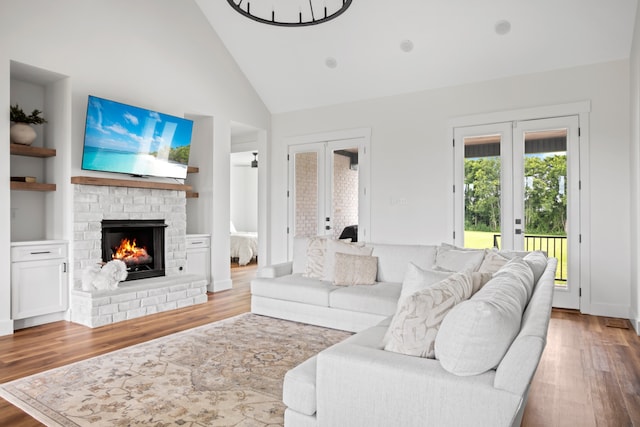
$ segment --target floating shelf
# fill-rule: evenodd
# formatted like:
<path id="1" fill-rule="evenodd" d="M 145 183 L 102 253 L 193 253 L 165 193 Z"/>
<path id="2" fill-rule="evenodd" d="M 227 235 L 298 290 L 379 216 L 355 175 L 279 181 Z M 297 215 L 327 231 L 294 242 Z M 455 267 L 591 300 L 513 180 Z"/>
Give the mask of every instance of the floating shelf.
<path id="1" fill-rule="evenodd" d="M 198 192 L 188 191 L 186 193 L 186 198 L 199 198 L 199 194 Z"/>
<path id="2" fill-rule="evenodd" d="M 177 184 L 152 181 L 132 180 L 128 180 L 82 176 L 75 176 L 71 178 L 71 184 L 77 184 L 121 187 L 158 189 L 182 191 L 188 192 L 192 190 L 192 186 L 183 184 Z"/>
<path id="3" fill-rule="evenodd" d="M 15 144 L 10 144 L 10 155 L 19 155 L 23 156 L 43 158 L 52 157 L 56 156 L 56 151 L 55 149 L 40 147 L 34 147 L 25 145 Z"/>
<path id="4" fill-rule="evenodd" d="M 199 167 L 195 166 L 188 166 L 187 173 L 199 173 Z"/>
<path id="5" fill-rule="evenodd" d="M 56 184 L 40 183 L 26 182 L 22 182 L 10 181 L 10 190 L 37 191 L 56 191 Z"/>

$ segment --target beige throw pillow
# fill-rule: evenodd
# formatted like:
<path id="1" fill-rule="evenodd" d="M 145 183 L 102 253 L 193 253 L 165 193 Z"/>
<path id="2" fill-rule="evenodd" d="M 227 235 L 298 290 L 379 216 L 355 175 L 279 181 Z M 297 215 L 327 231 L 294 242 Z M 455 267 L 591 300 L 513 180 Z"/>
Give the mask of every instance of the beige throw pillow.
<path id="1" fill-rule="evenodd" d="M 506 264 L 510 259 L 501 255 L 495 251 L 487 251 L 481 265 L 478 269 L 479 272 L 488 273 L 492 274 L 496 272 Z"/>
<path id="2" fill-rule="evenodd" d="M 431 358 L 435 357 L 434 345 L 440 325 L 447 314 L 454 306 L 470 297 L 473 285 L 470 273 L 456 273 L 445 279 L 427 288 L 417 292 L 404 299 L 399 305 L 385 337 L 385 350 L 420 357 Z"/>
<path id="3" fill-rule="evenodd" d="M 342 286 L 359 285 L 372 285 L 376 282 L 378 257 L 346 254 L 339 252 L 335 254 L 335 260 L 334 277 L 333 281 L 334 285 Z"/>
<path id="4" fill-rule="evenodd" d="M 324 261 L 324 266 L 322 276 L 323 280 L 328 281 L 333 281 L 334 277 L 335 261 L 335 253 L 342 253 L 356 255 L 369 256 L 372 254 L 373 248 L 364 246 L 360 243 L 349 243 L 338 240 L 327 240 Z"/>

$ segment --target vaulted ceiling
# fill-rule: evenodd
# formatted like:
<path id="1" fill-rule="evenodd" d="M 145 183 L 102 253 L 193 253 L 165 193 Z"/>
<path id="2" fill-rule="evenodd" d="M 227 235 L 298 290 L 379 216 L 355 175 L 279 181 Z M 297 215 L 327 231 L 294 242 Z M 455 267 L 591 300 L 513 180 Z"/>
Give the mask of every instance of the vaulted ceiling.
<path id="1" fill-rule="evenodd" d="M 277 27 L 256 22 L 241 15 L 224 0 L 195 0 L 206 17 L 272 114 L 437 88 L 628 58 L 633 34 L 637 0 L 401 0 L 355 0 L 344 14 L 326 23 L 304 27 Z M 496 25 L 502 21 L 509 21 L 510 31 L 503 35 L 497 34 Z M 414 48 L 407 52 L 400 47 L 409 40 Z M 280 0 L 281 3 L 299 3 L 293 0 Z M 334 69 L 326 65 L 335 59 Z"/>

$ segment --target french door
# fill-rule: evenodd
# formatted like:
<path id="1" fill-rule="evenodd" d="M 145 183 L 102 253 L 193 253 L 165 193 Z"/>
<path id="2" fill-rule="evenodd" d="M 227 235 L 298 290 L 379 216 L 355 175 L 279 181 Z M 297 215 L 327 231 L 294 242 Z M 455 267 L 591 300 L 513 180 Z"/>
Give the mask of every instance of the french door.
<path id="1" fill-rule="evenodd" d="M 466 247 L 496 247 L 509 250 L 542 250 L 559 259 L 553 306 L 578 309 L 579 305 L 579 243 L 580 239 L 579 190 L 579 125 L 577 116 L 499 123 L 477 126 L 454 128 L 456 181 L 455 208 L 455 242 Z"/>
<path id="2" fill-rule="evenodd" d="M 346 230 L 356 232 L 361 241 L 366 231 L 358 227 L 361 222 L 363 199 L 367 197 L 366 190 L 366 179 L 362 180 L 362 171 L 366 166 L 366 147 L 362 138 L 355 138 L 333 141 L 293 145 L 289 146 L 289 186 L 288 190 L 289 210 L 288 230 L 290 249 L 294 237 L 306 237 L 320 235 L 327 235 L 337 238 Z"/>

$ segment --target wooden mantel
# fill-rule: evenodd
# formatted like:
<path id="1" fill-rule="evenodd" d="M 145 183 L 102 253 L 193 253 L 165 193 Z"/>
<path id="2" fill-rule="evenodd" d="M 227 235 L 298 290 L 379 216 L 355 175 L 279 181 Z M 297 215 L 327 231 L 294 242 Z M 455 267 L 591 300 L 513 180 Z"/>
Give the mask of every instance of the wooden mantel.
<path id="1" fill-rule="evenodd" d="M 184 184 L 170 183 L 145 180 L 129 180 L 93 177 L 87 176 L 75 176 L 71 178 L 71 184 L 78 184 L 104 186 L 138 188 L 161 189 L 165 190 L 188 191 L 192 191 L 192 186 Z"/>

